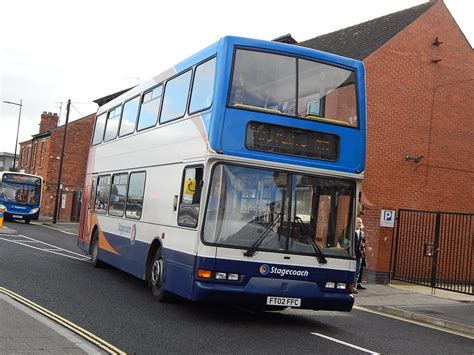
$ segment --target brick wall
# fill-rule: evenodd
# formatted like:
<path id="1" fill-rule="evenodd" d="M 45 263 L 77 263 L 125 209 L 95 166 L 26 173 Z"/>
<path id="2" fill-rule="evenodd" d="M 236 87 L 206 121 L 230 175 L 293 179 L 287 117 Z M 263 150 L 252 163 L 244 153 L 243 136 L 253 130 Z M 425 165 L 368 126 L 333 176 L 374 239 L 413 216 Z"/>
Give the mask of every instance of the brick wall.
<path id="1" fill-rule="evenodd" d="M 472 49 L 441 0 L 400 33 L 365 60 L 366 72 L 368 129 L 366 178 L 363 184 L 364 194 L 373 206 L 366 206 L 363 217 L 365 226 L 368 250 L 368 268 L 386 273 L 390 271 L 393 235 L 393 229 L 379 227 L 381 209 L 397 209 L 401 208 L 444 211 L 474 212 L 474 126 L 473 122 L 474 102 L 474 57 Z M 417 163 L 403 159 L 407 155 L 414 157 L 424 156 Z M 442 43 L 439 47 L 432 44 L 437 36 Z"/>
<path id="2" fill-rule="evenodd" d="M 88 154 L 94 122 L 95 115 L 90 115 L 80 119 L 69 123 L 67 132 L 66 147 L 64 153 L 64 160 L 61 180 L 66 198 L 66 208 L 59 210 L 59 218 L 65 220 L 69 220 L 71 214 L 72 202 L 72 191 L 82 191 L 84 180 Z M 37 139 L 36 160 L 34 168 L 31 162 L 33 158 L 30 156 L 30 162 L 21 167 L 25 172 L 42 176 L 44 180 L 43 195 L 41 206 L 41 214 L 49 217 L 53 216 L 59 173 L 61 152 L 62 148 L 64 131 L 64 126 L 60 126 L 52 130 L 50 136 Z M 20 143 L 20 147 L 33 147 L 34 143 L 31 139 L 30 141 Z M 41 164 L 41 148 L 44 140 L 43 162 Z"/>

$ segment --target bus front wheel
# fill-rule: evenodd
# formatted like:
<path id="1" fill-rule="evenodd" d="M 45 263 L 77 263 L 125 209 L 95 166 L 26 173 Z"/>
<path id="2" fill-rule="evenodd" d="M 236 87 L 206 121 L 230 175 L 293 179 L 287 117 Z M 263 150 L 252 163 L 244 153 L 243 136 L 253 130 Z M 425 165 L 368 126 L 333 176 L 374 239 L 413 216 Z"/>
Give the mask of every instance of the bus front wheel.
<path id="1" fill-rule="evenodd" d="M 91 261 L 91 263 L 94 268 L 98 268 L 102 266 L 102 262 L 98 259 L 99 241 L 99 237 L 98 230 L 95 230 L 92 237 L 90 249 Z"/>
<path id="2" fill-rule="evenodd" d="M 172 295 L 168 291 L 164 290 L 163 285 L 164 270 L 163 266 L 164 266 L 163 260 L 162 249 L 158 248 L 155 253 L 152 260 L 150 274 L 150 278 L 149 283 L 151 288 L 152 294 L 159 302 L 168 302 L 172 300 Z"/>

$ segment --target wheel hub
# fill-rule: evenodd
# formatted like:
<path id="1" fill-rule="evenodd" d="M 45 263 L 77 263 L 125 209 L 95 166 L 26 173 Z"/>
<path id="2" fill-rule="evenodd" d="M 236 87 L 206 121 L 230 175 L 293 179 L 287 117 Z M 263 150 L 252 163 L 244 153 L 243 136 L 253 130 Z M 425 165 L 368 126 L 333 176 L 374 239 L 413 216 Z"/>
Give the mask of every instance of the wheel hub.
<path id="1" fill-rule="evenodd" d="M 156 286 L 160 285 L 160 283 L 162 276 L 162 259 L 157 259 L 159 260 L 155 260 L 153 264 L 152 269 L 151 281 L 154 286 Z"/>

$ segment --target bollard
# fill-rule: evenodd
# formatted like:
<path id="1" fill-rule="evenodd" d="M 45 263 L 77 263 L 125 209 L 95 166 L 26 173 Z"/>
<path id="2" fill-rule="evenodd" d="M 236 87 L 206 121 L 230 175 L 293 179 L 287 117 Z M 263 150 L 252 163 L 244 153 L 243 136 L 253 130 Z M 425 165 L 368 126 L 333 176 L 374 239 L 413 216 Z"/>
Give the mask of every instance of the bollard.
<path id="1" fill-rule="evenodd" d="M 4 212 L 4 208 L 2 207 L 0 207 L 0 228 L 3 228 Z"/>

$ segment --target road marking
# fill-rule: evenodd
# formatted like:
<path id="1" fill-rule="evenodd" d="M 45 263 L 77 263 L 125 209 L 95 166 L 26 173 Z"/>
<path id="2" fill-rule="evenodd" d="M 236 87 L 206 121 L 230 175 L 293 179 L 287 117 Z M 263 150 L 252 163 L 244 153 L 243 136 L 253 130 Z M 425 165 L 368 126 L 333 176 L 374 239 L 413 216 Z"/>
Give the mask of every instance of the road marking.
<path id="1" fill-rule="evenodd" d="M 58 228 L 46 225 L 41 223 L 36 222 L 31 222 L 31 224 L 44 227 L 47 228 L 53 229 L 60 232 L 70 235 L 76 236 L 77 238 L 77 233 L 73 233 L 62 230 Z"/>
<path id="2" fill-rule="evenodd" d="M 0 287 L 0 292 L 43 315 L 49 319 L 57 323 L 90 342 L 102 349 L 106 351 L 110 354 L 126 354 L 126 352 L 118 348 L 92 333 L 77 325 L 58 315 L 39 305 L 28 299 L 5 288 Z"/>
<path id="3" fill-rule="evenodd" d="M 448 333 L 455 335 L 464 337 L 470 339 L 474 339 L 474 336 L 465 333 L 457 332 L 457 331 L 441 327 L 434 325 L 421 322 L 411 319 L 404 318 L 399 316 L 381 312 L 359 306 L 353 306 L 353 309 L 355 309 L 366 312 L 394 319 L 413 324 Z"/>
<path id="4" fill-rule="evenodd" d="M 0 236 L 0 240 L 3 240 L 12 243 L 22 245 L 26 247 L 57 255 L 81 261 L 88 262 L 90 261 L 90 257 L 83 254 L 78 253 L 64 249 L 48 243 L 23 235 L 15 235 L 16 239 L 12 239 L 12 240 L 5 238 L 9 236 Z M 44 247 L 32 245 L 33 243 L 46 246 Z M 18 237 L 24 238 L 20 240 Z"/>
<path id="5" fill-rule="evenodd" d="M 362 351 L 370 354 L 379 355 L 380 353 L 354 345 L 328 336 L 324 335 L 319 333 L 311 332 L 311 334 L 324 338 L 343 345 Z"/>

